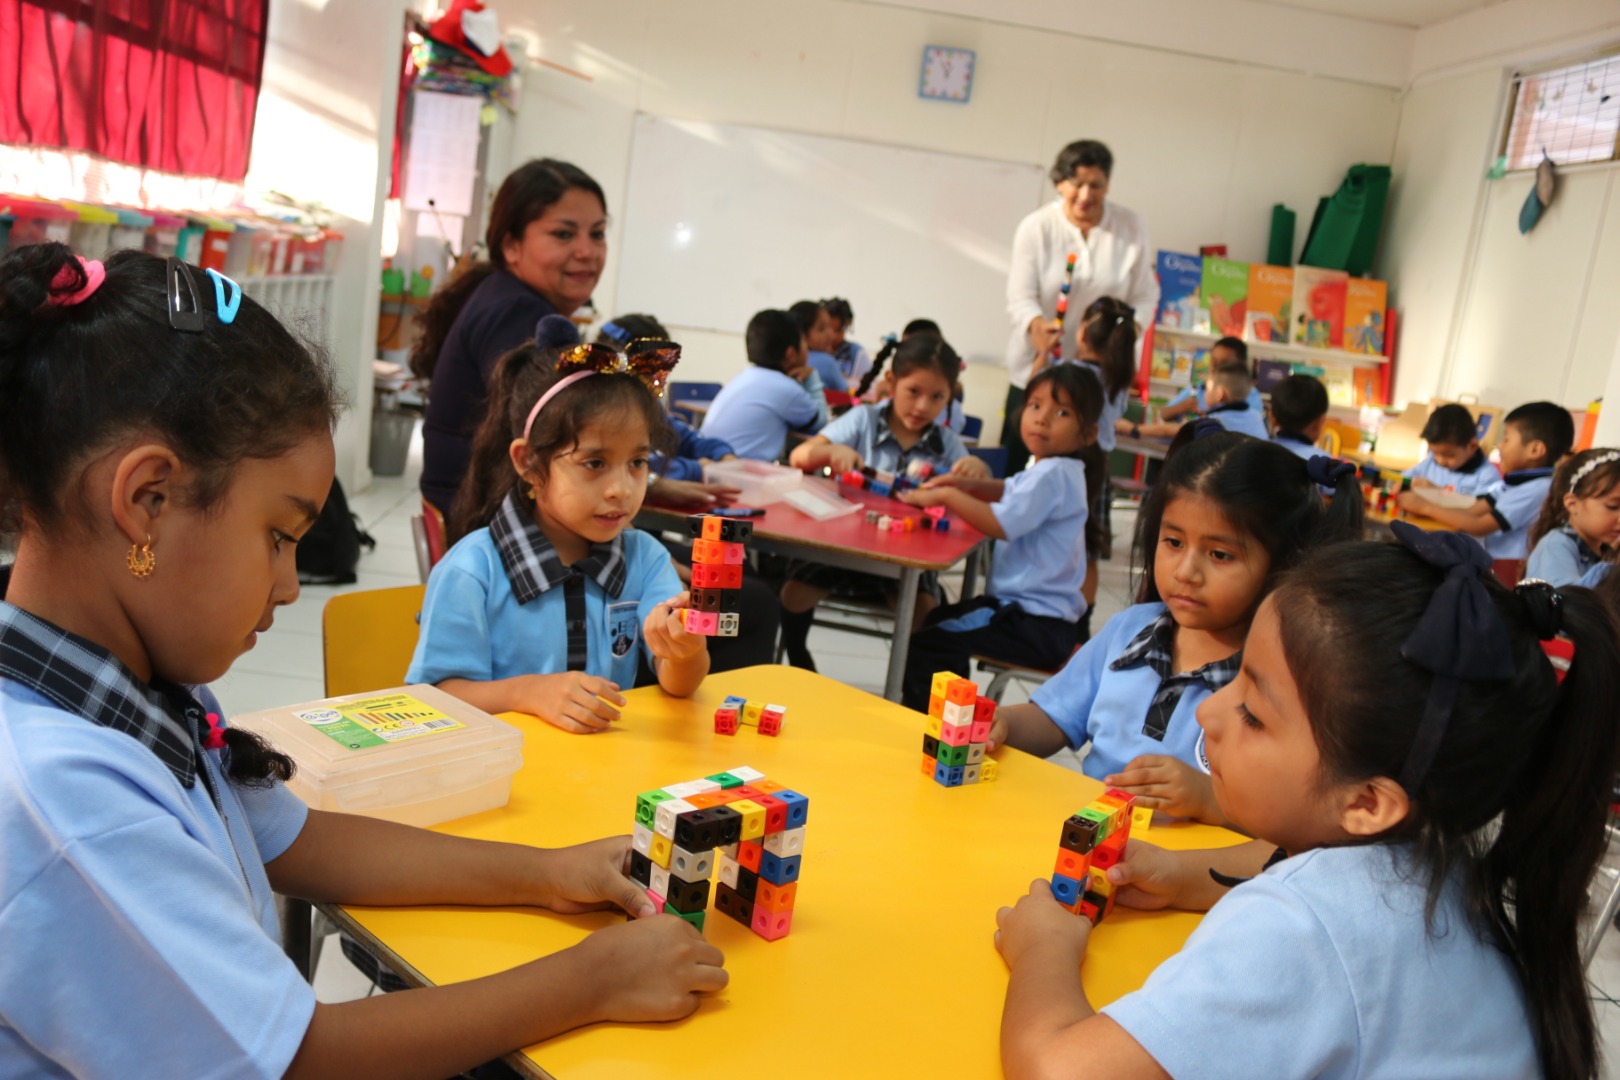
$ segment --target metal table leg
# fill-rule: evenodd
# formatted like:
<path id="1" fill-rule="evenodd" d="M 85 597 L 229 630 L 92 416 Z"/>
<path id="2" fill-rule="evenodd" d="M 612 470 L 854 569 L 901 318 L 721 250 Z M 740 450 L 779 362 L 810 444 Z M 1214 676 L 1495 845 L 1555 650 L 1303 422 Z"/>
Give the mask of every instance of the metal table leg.
<path id="1" fill-rule="evenodd" d="M 884 694 L 887 699 L 898 702 L 900 698 L 902 681 L 909 649 L 909 639 L 916 606 L 916 594 L 921 571 L 912 567 L 904 567 L 899 578 L 899 592 L 895 617 L 895 634 L 892 642 Z"/>

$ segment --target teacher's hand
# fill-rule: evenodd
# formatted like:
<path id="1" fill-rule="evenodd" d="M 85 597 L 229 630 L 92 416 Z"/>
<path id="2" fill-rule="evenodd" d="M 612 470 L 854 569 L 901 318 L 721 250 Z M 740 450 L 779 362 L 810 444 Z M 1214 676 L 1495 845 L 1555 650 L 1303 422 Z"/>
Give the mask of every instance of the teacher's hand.
<path id="1" fill-rule="evenodd" d="M 1037 317 L 1030 322 L 1027 333 L 1031 345 L 1039 356 L 1045 356 L 1060 343 L 1061 331 L 1059 324 L 1054 320 L 1049 320 L 1043 317 Z"/>

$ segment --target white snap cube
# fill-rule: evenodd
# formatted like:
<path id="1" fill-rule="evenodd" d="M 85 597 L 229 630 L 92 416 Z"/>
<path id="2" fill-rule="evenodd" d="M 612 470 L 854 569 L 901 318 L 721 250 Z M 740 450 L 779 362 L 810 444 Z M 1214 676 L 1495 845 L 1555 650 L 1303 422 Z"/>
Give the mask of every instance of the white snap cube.
<path id="1" fill-rule="evenodd" d="M 791 857 L 802 853 L 804 847 L 806 826 L 767 835 L 764 840 L 764 849 L 782 858 Z"/>
<path id="2" fill-rule="evenodd" d="M 718 861 L 718 877 L 721 882 L 734 889 L 738 887 L 740 864 L 736 859 L 722 854 Z"/>
<path id="3" fill-rule="evenodd" d="M 654 834 L 652 830 L 645 826 L 638 823 L 633 826 L 632 839 L 632 846 L 634 850 L 645 855 L 649 854 Z"/>
<path id="4" fill-rule="evenodd" d="M 731 767 L 726 771 L 747 783 L 751 783 L 766 777 L 765 773 L 748 766 Z"/>
<path id="5" fill-rule="evenodd" d="M 671 853 L 670 870 L 673 875 L 685 881 L 693 882 L 710 878 L 713 871 L 713 856 L 711 851 L 693 852 L 675 845 Z"/>
<path id="6" fill-rule="evenodd" d="M 654 864 L 651 869 L 650 882 L 650 888 L 661 896 L 668 897 L 671 875 L 671 871 Z"/>
<path id="7" fill-rule="evenodd" d="M 696 810 L 698 808 L 678 797 L 657 803 L 654 830 L 656 834 L 674 840 L 676 819 L 680 814 Z"/>

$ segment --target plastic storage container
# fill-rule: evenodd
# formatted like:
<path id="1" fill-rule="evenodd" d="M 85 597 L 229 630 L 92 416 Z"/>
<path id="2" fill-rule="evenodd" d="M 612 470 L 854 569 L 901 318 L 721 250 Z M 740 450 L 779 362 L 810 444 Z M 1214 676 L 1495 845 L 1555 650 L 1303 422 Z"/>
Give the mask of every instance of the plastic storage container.
<path id="1" fill-rule="evenodd" d="M 416 685 L 274 709 L 232 718 L 230 724 L 259 733 L 296 761 L 298 768 L 288 787 L 314 809 L 360 814 L 416 826 L 427 826 L 506 805 L 513 776 L 521 764 L 521 731 L 430 685 Z"/>
<path id="2" fill-rule="evenodd" d="M 785 492 L 802 485 L 804 475 L 799 470 L 766 462 L 746 459 L 707 463 L 703 469 L 704 482 L 725 484 L 738 488 L 741 492 L 736 501 L 741 505 L 757 507 L 781 501 Z"/>

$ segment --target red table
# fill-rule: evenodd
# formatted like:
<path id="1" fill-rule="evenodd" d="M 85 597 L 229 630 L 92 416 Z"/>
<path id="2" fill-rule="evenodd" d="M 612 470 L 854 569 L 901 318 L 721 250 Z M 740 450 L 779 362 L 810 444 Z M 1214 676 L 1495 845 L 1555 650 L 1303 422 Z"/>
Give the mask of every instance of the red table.
<path id="1" fill-rule="evenodd" d="M 917 585 L 923 571 L 945 571 L 967 558 L 962 596 L 965 600 L 975 592 L 979 552 L 989 549 L 986 536 L 953 516 L 948 532 L 917 529 L 903 533 L 882 532 L 865 520 L 865 509 L 921 517 L 922 511 L 882 496 L 837 486 L 838 493 L 847 500 L 861 504 L 862 510 L 825 521 L 816 520 L 784 502 L 768 504 L 764 517 L 753 518 L 753 545 L 756 549 L 894 579 L 899 581 L 895 639 L 892 644 L 883 695 L 898 702 L 909 644 L 909 630 L 914 616 Z M 644 505 L 634 521 L 642 529 L 686 532 L 685 519 L 692 511 Z M 835 488 L 831 480 L 807 477 L 805 483 Z"/>

